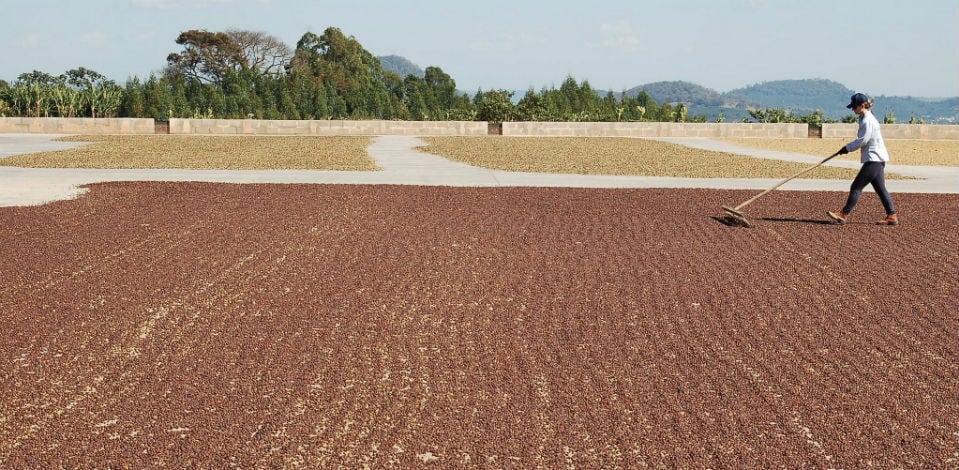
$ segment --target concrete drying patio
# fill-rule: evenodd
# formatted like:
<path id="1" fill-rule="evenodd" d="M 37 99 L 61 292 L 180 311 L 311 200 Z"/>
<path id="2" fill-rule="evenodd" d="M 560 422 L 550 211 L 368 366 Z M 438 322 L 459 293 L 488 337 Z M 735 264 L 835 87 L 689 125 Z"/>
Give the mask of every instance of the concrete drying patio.
<path id="1" fill-rule="evenodd" d="M 403 136 L 378 136 L 368 150 L 381 171 L 239 170 L 73 169 L 56 169 L 0 167 L 0 206 L 34 205 L 77 197 L 86 190 L 81 186 L 93 183 L 116 181 L 163 181 L 186 182 L 260 183 L 374 184 L 480 187 L 531 187 L 743 189 L 762 190 L 772 186 L 780 180 L 757 178 L 725 179 L 587 175 L 513 172 L 479 168 L 413 150 L 424 143 L 415 137 Z M 886 171 L 921 178 L 916 180 L 889 180 L 887 184 L 892 193 L 959 193 L 959 167 L 905 166 L 890 164 Z M 49 151 L 80 146 L 84 143 L 54 141 L 60 135 L 42 134 L 0 134 L 0 158 L 20 154 Z M 665 138 L 661 140 L 692 147 L 764 158 L 771 158 L 813 164 L 822 158 L 809 155 L 760 150 L 702 138 Z M 783 185 L 782 190 L 847 191 L 850 181 L 798 179 Z M 827 166 L 858 168 L 857 162 L 830 161 Z"/>

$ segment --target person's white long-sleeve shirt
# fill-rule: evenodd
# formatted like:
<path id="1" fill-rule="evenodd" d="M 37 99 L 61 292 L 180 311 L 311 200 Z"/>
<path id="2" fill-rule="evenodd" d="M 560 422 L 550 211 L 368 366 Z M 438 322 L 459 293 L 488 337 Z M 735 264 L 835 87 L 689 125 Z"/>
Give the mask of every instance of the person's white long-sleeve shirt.
<path id="1" fill-rule="evenodd" d="M 861 163 L 872 162 L 889 162 L 889 154 L 882 137 L 879 124 L 877 120 L 869 110 L 865 110 L 863 116 L 859 118 L 859 125 L 857 139 L 846 144 L 846 150 L 850 152 L 860 148 L 861 156 Z"/>

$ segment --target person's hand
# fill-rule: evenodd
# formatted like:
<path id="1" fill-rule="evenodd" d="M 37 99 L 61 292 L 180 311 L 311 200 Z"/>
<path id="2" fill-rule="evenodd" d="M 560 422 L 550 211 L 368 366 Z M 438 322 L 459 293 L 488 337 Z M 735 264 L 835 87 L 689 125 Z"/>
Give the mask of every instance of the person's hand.
<path id="1" fill-rule="evenodd" d="M 837 153 L 840 155 L 845 155 L 849 153 L 846 147 L 847 146 L 842 146 L 838 151 Z"/>

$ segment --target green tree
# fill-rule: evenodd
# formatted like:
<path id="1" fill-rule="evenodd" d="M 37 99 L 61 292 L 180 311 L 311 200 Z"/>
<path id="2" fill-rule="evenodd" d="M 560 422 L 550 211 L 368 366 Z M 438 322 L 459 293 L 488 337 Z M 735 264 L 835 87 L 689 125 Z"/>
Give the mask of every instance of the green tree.
<path id="1" fill-rule="evenodd" d="M 386 87 L 386 74 L 378 60 L 360 45 L 355 38 L 345 36 L 339 29 L 330 27 L 320 36 L 310 33 L 305 33 L 298 42 L 290 67 L 294 71 L 310 74 L 320 79 L 327 88 L 331 114 L 336 118 L 385 118 L 392 114 L 388 108 L 390 101 Z"/>
<path id="2" fill-rule="evenodd" d="M 8 117 L 13 111 L 9 101 L 12 90 L 8 82 L 4 80 L 0 80 L 0 117 Z"/>
<path id="3" fill-rule="evenodd" d="M 298 108 L 293 98 L 293 94 L 285 81 L 270 79 L 268 82 L 274 93 L 280 114 L 282 115 L 284 119 L 297 120 L 302 118 Z"/>
<path id="4" fill-rule="evenodd" d="M 613 119 L 614 113 L 612 109 L 606 109 L 604 102 L 597 93 L 591 86 L 586 79 L 579 84 L 579 109 L 576 110 L 580 121 L 600 121 Z"/>
<path id="5" fill-rule="evenodd" d="M 391 111 L 391 118 L 398 119 L 411 119 L 411 115 L 405 102 L 406 86 L 405 80 L 395 73 L 387 72 L 384 77 L 384 83 L 390 100 L 389 107 Z"/>
<path id="6" fill-rule="evenodd" d="M 456 108 L 460 104 L 456 91 L 456 84 L 454 80 L 439 67 L 430 66 L 425 69 L 424 82 L 429 92 L 435 100 L 435 108 L 437 111 L 442 110 L 448 110 Z"/>
<path id="7" fill-rule="evenodd" d="M 550 121 L 552 117 L 546 104 L 546 100 L 542 94 L 535 92 L 531 87 L 518 103 L 515 109 L 516 119 L 520 121 Z"/>
<path id="8" fill-rule="evenodd" d="M 789 123 L 800 122 L 800 118 L 795 115 L 791 110 L 786 110 L 779 108 L 766 108 L 762 109 L 748 109 L 747 111 L 751 118 L 760 123 Z"/>
<path id="9" fill-rule="evenodd" d="M 172 53 L 167 56 L 168 74 L 181 75 L 187 78 L 205 83 L 220 83 L 229 71 L 237 72 L 250 66 L 243 49 L 229 34 L 220 32 L 210 32 L 202 30 L 190 30 L 180 34 L 175 41 L 184 47 L 180 53 Z"/>
<path id="10" fill-rule="evenodd" d="M 133 77 L 127 81 L 120 111 L 121 115 L 127 117 L 143 118 L 147 116 L 145 100 L 143 93 L 144 87 L 141 83 L 138 77 Z"/>
<path id="11" fill-rule="evenodd" d="M 798 121 L 806 123 L 811 127 L 819 128 L 821 129 L 825 120 L 824 114 L 821 109 L 817 109 L 809 115 L 800 117 Z"/>
<path id="12" fill-rule="evenodd" d="M 486 121 L 496 123 L 508 122 L 514 120 L 514 107 L 511 100 L 513 92 L 502 90 L 493 90 L 485 92 L 479 90 L 474 97 L 474 103 L 477 108 L 477 119 L 481 121 Z"/>
<path id="13" fill-rule="evenodd" d="M 688 109 L 685 103 L 679 103 L 676 109 L 675 114 L 675 122 L 687 122 L 688 118 Z"/>
<path id="14" fill-rule="evenodd" d="M 658 119 L 661 113 L 661 108 L 655 100 L 643 89 L 636 97 L 636 101 L 635 108 L 640 117 L 639 120 L 653 120 Z"/>
<path id="15" fill-rule="evenodd" d="M 11 104 L 16 113 L 30 117 L 49 117 L 54 106 L 52 90 L 63 83 L 63 79 L 35 69 L 33 72 L 21 74 L 15 83 L 11 95 Z"/>
<path id="16" fill-rule="evenodd" d="M 307 70 L 298 70 L 290 71 L 286 81 L 287 87 L 290 88 L 291 99 L 301 117 L 305 119 L 325 119 L 331 115 L 327 103 L 327 91 L 322 80 L 314 76 Z"/>
<path id="17" fill-rule="evenodd" d="M 560 110 L 563 112 L 565 120 L 576 120 L 575 117 L 578 113 L 584 107 L 581 101 L 581 94 L 579 85 L 572 76 L 567 76 L 561 85 L 557 97 L 560 104 Z"/>
<path id="18" fill-rule="evenodd" d="M 884 121 L 883 119 L 884 124 L 896 124 L 896 117 L 892 109 L 890 109 L 884 116 Z"/>
<path id="19" fill-rule="evenodd" d="M 81 67 L 67 71 L 64 75 L 60 77 L 62 81 L 79 91 L 80 112 L 91 117 L 113 117 L 121 107 L 123 100 L 123 88 L 96 71 Z"/>
<path id="20" fill-rule="evenodd" d="M 254 69 L 246 69 L 239 72 L 227 74 L 222 85 L 222 90 L 225 100 L 225 109 L 223 117 L 238 118 L 261 117 L 263 111 L 261 107 L 264 100 L 263 95 L 272 93 L 273 82 L 279 82 L 281 86 L 288 86 L 284 77 L 278 77 L 270 75 L 265 75 Z M 264 87 L 271 88 L 264 91 Z"/>
<path id="21" fill-rule="evenodd" d="M 90 89 L 86 90 L 88 94 L 87 104 L 89 108 L 91 117 L 115 117 L 117 112 L 121 106 L 123 98 L 123 89 L 111 81 L 103 83 L 96 83 Z"/>
<path id="22" fill-rule="evenodd" d="M 436 106 L 436 100 L 428 88 L 424 79 L 412 75 L 408 75 L 403 81 L 404 82 L 403 101 L 409 118 L 415 120 L 429 120 L 433 111 Z"/>
<path id="23" fill-rule="evenodd" d="M 64 83 L 60 83 L 50 89 L 54 107 L 58 116 L 65 117 L 75 117 L 82 112 L 84 97 L 78 89 L 68 86 Z"/>

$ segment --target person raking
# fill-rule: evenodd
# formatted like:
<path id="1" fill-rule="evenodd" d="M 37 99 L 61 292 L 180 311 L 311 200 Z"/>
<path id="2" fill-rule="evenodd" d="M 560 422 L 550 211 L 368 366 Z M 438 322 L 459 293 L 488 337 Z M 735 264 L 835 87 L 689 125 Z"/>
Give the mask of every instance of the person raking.
<path id="1" fill-rule="evenodd" d="M 893 226 L 900 224 L 893 200 L 885 185 L 884 176 L 885 163 L 890 159 L 888 151 L 884 143 L 880 130 L 879 123 L 871 111 L 874 102 L 862 93 L 857 93 L 852 96 L 847 107 L 859 116 L 857 138 L 839 149 L 839 154 L 847 154 L 852 151 L 860 150 L 862 167 L 853 181 L 844 207 L 838 212 L 827 211 L 828 216 L 839 224 L 845 224 L 857 204 L 866 185 L 871 184 L 878 195 L 886 213 L 886 217 L 875 224 Z"/>

